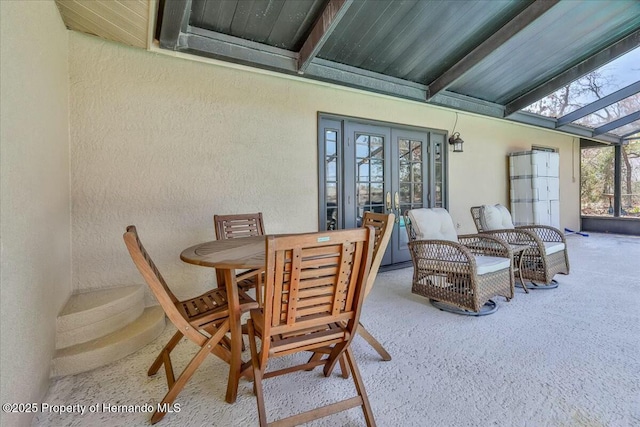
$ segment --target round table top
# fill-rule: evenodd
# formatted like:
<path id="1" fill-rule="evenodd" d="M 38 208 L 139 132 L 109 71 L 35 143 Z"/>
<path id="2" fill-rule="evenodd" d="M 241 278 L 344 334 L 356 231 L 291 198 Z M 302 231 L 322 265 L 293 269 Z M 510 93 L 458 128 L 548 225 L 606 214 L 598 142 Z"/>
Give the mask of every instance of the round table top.
<path id="1" fill-rule="evenodd" d="M 529 244 L 519 243 L 510 243 L 511 250 L 515 253 L 523 252 L 531 247 Z"/>
<path id="2" fill-rule="evenodd" d="M 192 264 L 210 267 L 232 269 L 250 269 L 264 267 L 265 265 L 266 236 L 255 236 L 231 239 L 211 241 L 192 246 L 186 249 L 181 253 L 180 258 L 185 262 Z"/>

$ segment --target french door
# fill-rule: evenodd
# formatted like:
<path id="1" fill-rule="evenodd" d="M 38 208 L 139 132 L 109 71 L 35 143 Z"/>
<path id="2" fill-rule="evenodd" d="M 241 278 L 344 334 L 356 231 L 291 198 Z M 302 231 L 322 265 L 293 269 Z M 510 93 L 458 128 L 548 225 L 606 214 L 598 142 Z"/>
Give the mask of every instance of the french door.
<path id="1" fill-rule="evenodd" d="M 335 229 L 361 227 L 364 212 L 393 213 L 397 216 L 390 242 L 381 265 L 389 265 L 410 261 L 410 255 L 407 244 L 408 239 L 402 215 L 409 208 L 444 206 L 444 144 L 446 132 L 427 129 L 413 128 L 321 115 L 319 121 L 319 160 L 320 229 Z"/>

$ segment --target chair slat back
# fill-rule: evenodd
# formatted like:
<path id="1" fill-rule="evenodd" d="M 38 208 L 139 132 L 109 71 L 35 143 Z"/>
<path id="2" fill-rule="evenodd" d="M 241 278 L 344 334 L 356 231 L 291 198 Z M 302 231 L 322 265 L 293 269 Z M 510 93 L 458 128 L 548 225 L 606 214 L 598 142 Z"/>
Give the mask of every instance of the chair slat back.
<path id="1" fill-rule="evenodd" d="M 365 297 L 368 295 L 372 288 L 393 230 L 395 216 L 393 213 L 389 214 L 385 214 L 369 212 L 365 212 L 363 216 L 363 227 L 370 226 L 374 227 L 375 235 L 372 262 L 366 285 Z"/>
<path id="2" fill-rule="evenodd" d="M 360 307 L 364 297 L 365 282 L 369 273 L 373 249 L 374 231 L 371 226 L 359 229 L 335 231 L 285 236 L 268 236 L 266 246 L 267 276 L 265 294 L 265 328 L 263 332 L 266 336 L 285 333 L 291 333 L 339 321 L 348 322 L 351 329 L 357 325 Z"/>
<path id="3" fill-rule="evenodd" d="M 132 225 L 127 227 L 126 232 L 123 237 L 131 257 L 134 263 L 145 280 L 167 316 L 175 326 L 187 336 L 197 343 L 204 342 L 204 337 L 198 332 L 191 328 L 189 323 L 175 306 L 179 301 L 170 289 L 144 247 L 140 240 L 135 226 Z"/>
<path id="4" fill-rule="evenodd" d="M 220 240 L 264 235 L 264 228 L 262 214 L 261 212 L 257 213 L 226 215 L 214 215 L 214 222 L 216 233 L 216 238 Z"/>

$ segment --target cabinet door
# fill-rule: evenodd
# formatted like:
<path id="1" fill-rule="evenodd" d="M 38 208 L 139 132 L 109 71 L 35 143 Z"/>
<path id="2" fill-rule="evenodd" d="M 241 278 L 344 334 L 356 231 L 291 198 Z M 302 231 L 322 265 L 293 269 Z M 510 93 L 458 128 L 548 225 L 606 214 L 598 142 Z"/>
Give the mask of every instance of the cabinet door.
<path id="1" fill-rule="evenodd" d="M 549 224 L 547 225 L 550 225 L 556 228 L 560 228 L 560 211 L 559 200 L 551 200 L 549 203 Z"/>
<path id="2" fill-rule="evenodd" d="M 559 177 L 559 171 L 560 167 L 559 162 L 560 161 L 559 157 L 559 153 L 553 152 L 549 152 L 548 155 L 547 172 L 547 176 L 552 177 Z"/>
<path id="3" fill-rule="evenodd" d="M 560 196 L 559 191 L 559 178 L 552 177 L 548 177 L 550 178 L 547 178 L 547 183 L 548 199 L 551 200 L 559 200 Z"/>

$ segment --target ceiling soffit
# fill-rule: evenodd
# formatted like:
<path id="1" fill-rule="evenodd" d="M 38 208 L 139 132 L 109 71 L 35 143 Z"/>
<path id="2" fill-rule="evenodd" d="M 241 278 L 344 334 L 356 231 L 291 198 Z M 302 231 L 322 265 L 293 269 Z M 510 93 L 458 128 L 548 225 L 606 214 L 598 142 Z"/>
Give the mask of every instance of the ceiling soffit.
<path id="1" fill-rule="evenodd" d="M 55 0 L 56 5 L 67 28 L 73 30 L 97 36 L 109 40 L 145 49 L 148 47 L 148 34 L 150 11 L 150 4 L 148 0 L 106 1 L 66 0 Z"/>
<path id="2" fill-rule="evenodd" d="M 572 1 L 566 0 L 469 0 L 461 1 L 377 0 L 157 0 L 156 34 L 161 48 L 184 52 L 289 74 L 494 117 L 503 118 L 611 143 L 622 143 L 621 137 L 607 132 L 612 125 L 595 129 L 519 111 L 525 107 L 640 45 L 640 2 L 635 0 Z M 149 0 L 105 1 L 55 0 L 69 28 L 139 47 L 149 46 L 147 38 Z M 625 120 L 636 120 L 634 114 Z"/>

